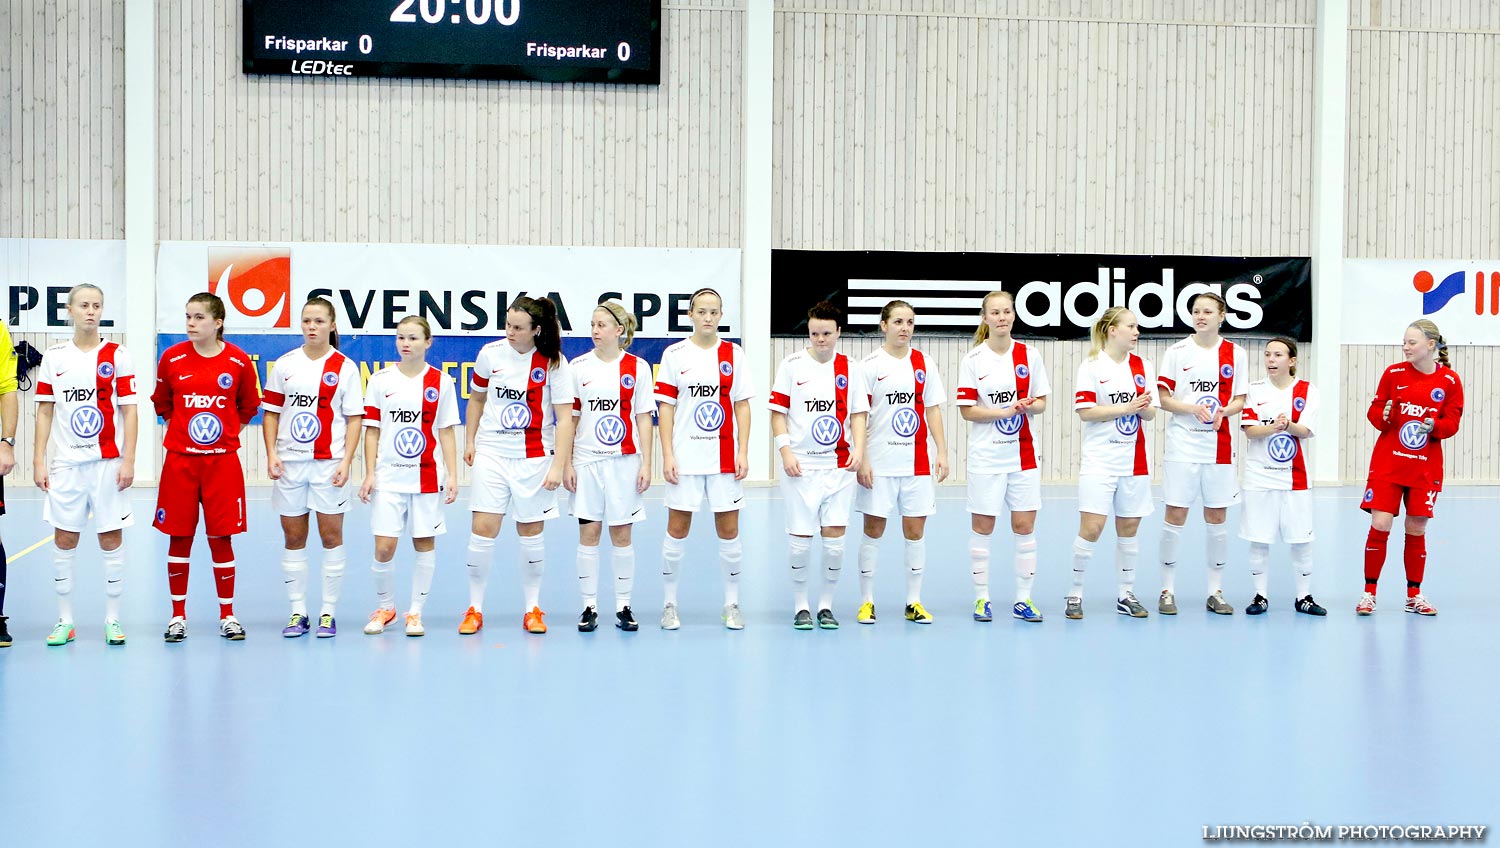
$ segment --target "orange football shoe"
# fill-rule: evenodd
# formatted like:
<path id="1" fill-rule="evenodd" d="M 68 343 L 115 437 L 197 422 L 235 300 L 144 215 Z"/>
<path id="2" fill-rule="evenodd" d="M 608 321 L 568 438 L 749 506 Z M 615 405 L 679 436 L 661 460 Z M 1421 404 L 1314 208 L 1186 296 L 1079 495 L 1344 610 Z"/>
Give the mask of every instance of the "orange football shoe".
<path id="1" fill-rule="evenodd" d="M 533 607 L 530 611 L 526 613 L 523 619 L 523 625 L 524 629 L 533 634 L 543 634 L 547 632 L 547 628 L 543 620 L 544 613 L 537 607 Z"/>
<path id="2" fill-rule="evenodd" d="M 483 628 L 483 613 L 476 611 L 474 607 L 470 606 L 465 613 L 458 628 L 459 635 L 473 635 Z"/>

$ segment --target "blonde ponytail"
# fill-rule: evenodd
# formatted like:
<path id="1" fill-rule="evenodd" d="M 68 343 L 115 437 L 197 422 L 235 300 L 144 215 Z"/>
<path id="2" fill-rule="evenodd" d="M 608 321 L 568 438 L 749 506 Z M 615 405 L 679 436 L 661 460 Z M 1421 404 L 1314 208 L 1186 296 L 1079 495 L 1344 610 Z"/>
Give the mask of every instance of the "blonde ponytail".
<path id="1" fill-rule="evenodd" d="M 981 320 L 973 335 L 973 346 L 977 346 L 986 342 L 989 337 L 990 329 L 984 317 L 990 300 L 997 297 L 1003 297 L 1010 301 L 1014 308 L 1014 298 L 1010 293 L 999 290 L 995 290 L 987 294 L 984 298 L 981 305 Z"/>
<path id="2" fill-rule="evenodd" d="M 1417 329 L 1426 338 L 1436 342 L 1436 357 L 1438 362 L 1445 367 L 1451 367 L 1446 341 L 1434 322 L 1424 318 L 1410 323 L 1409 328 Z"/>
<path id="3" fill-rule="evenodd" d="M 1122 316 L 1130 311 L 1124 306 L 1116 306 L 1108 309 L 1100 316 L 1092 326 L 1090 331 L 1091 347 L 1089 359 L 1096 358 L 1103 350 L 1107 341 L 1109 330 L 1119 322 Z"/>

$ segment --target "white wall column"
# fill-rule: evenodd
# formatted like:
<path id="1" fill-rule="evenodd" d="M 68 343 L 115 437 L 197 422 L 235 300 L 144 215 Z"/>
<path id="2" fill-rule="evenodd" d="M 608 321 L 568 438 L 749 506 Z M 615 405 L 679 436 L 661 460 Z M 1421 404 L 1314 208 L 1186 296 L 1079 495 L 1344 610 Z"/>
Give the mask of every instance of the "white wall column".
<path id="1" fill-rule="evenodd" d="M 156 0 L 125 0 L 125 215 L 126 271 L 129 300 L 124 322 L 125 344 L 138 370 L 137 390 L 147 397 L 153 389 L 157 354 L 155 325 L 157 225 L 156 168 L 157 85 L 156 62 Z M 149 400 L 141 403 L 136 454 L 136 481 L 144 483 L 156 483 L 159 465 L 157 428 Z"/>
<path id="2" fill-rule="evenodd" d="M 752 364 L 756 395 L 752 403 L 752 439 L 750 481 L 768 481 L 772 479 L 768 398 L 774 370 L 770 331 L 770 270 L 772 239 L 772 196 L 773 163 L 772 150 L 774 23 L 773 0 L 746 0 L 745 47 L 744 139 L 742 308 L 741 325 L 745 349 Z"/>
<path id="3" fill-rule="evenodd" d="M 1340 482 L 1342 453 L 1340 387 L 1343 379 L 1342 332 L 1343 265 L 1345 256 L 1345 200 L 1349 48 L 1349 0 L 1318 0 L 1315 39 L 1312 259 L 1314 285 L 1312 363 L 1310 378 L 1320 389 L 1319 437 L 1314 452 L 1313 476 L 1316 482 Z"/>

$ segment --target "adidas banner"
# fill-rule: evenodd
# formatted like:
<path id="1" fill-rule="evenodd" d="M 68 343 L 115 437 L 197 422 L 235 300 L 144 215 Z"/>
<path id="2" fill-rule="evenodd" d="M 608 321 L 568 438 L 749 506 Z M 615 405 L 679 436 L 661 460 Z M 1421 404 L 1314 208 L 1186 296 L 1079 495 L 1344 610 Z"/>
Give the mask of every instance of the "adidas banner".
<path id="1" fill-rule="evenodd" d="M 1059 339 L 1087 339 L 1091 323 L 1107 308 L 1122 304 L 1135 312 L 1145 335 L 1182 336 L 1191 332 L 1188 323 L 1191 298 L 1200 291 L 1218 292 L 1230 308 L 1224 332 L 1286 335 L 1303 342 L 1311 339 L 1312 305 L 1310 258 L 1300 257 L 1147 256 L 1098 254 L 1040 254 L 777 250 L 772 255 L 772 335 L 805 335 L 807 308 L 826 298 L 846 311 L 850 332 L 877 331 L 880 309 L 893 298 L 913 304 L 920 333 L 969 334 L 977 327 L 982 298 L 990 291 L 1003 290 L 1016 297 L 1017 336 Z"/>

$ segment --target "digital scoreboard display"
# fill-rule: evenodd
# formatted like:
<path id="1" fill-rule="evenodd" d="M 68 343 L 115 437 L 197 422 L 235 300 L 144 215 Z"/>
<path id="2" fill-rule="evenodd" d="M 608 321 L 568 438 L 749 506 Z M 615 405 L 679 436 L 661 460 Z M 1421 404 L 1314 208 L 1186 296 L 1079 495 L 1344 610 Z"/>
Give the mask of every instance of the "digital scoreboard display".
<path id="1" fill-rule="evenodd" d="M 637 84 L 659 84 L 661 0 L 243 0 L 243 65 L 245 73 L 323 77 L 391 77 L 480 79 Z"/>

